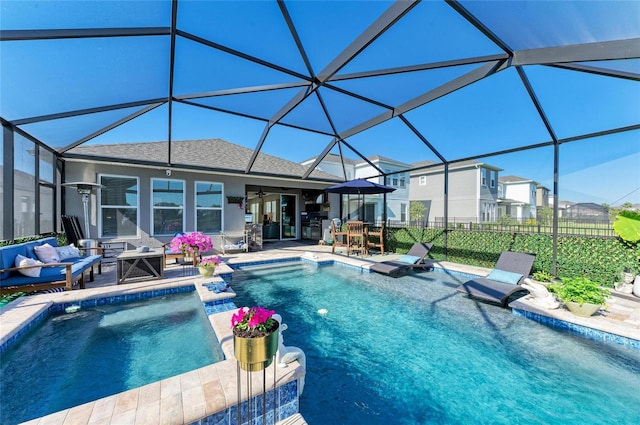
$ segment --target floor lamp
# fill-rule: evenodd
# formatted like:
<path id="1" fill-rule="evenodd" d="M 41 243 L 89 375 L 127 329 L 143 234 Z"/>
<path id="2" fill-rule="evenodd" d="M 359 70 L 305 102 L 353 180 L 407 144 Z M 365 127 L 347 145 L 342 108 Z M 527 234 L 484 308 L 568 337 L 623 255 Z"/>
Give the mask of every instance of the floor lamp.
<path id="1" fill-rule="evenodd" d="M 88 182 L 71 182 L 62 184 L 62 186 L 69 187 L 75 187 L 82 198 L 83 208 L 84 212 L 85 234 L 85 239 L 90 239 L 89 216 L 89 200 L 90 195 L 94 189 L 104 187 L 101 185 L 96 183 Z"/>

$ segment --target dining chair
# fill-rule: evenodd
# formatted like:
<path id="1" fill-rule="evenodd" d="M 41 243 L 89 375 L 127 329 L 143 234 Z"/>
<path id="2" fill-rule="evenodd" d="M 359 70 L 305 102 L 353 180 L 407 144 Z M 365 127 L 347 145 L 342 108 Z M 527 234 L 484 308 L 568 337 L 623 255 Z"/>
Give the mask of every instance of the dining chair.
<path id="1" fill-rule="evenodd" d="M 370 227 L 368 226 L 365 227 L 365 237 L 367 252 L 368 254 L 370 248 L 376 248 L 380 250 L 380 254 L 383 255 L 385 254 L 384 245 L 384 224 L 383 222 L 378 231 L 371 231 Z"/>

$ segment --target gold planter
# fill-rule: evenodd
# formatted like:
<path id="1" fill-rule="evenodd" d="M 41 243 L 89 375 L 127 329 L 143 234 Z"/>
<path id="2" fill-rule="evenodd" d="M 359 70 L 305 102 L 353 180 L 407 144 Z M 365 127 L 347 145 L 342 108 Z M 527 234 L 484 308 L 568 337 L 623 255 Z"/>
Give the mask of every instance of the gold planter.
<path id="1" fill-rule="evenodd" d="M 245 338 L 234 335 L 234 355 L 243 370 L 252 372 L 262 370 L 271 364 L 278 347 L 279 325 L 272 333 L 264 337 L 254 338 Z"/>
<path id="2" fill-rule="evenodd" d="M 215 269 L 211 267 L 208 267 L 198 266 L 199 272 L 202 277 L 211 277 L 213 274 Z"/>

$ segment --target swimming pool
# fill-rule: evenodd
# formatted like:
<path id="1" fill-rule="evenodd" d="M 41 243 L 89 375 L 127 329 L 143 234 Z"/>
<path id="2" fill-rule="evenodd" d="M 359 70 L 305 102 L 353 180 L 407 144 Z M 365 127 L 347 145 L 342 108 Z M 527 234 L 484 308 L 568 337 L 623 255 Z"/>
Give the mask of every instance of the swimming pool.
<path id="1" fill-rule="evenodd" d="M 454 290 L 465 278 L 434 272 L 414 274 L 395 279 L 376 274 L 366 274 L 344 267 L 298 264 L 275 268 L 255 268 L 236 271 L 229 283 L 237 293 L 235 304 L 239 306 L 259 304 L 275 310 L 289 327 L 283 334 L 285 344 L 303 348 L 307 358 L 307 373 L 300 411 L 310 425 L 331 424 L 503 424 L 557 424 L 636 423 L 640 404 L 640 352 L 624 346 L 606 344 L 586 339 L 515 316 L 509 310 L 473 301 Z M 328 309 L 325 316 L 318 314 L 319 309 Z"/>
<path id="2" fill-rule="evenodd" d="M 2 354 L 0 369 L 0 393 L 3 397 L 0 412 L 0 424 L 14 424 L 186 372 L 219 361 L 224 357 L 197 293 L 191 292 L 154 297 L 131 303 L 102 304 L 74 312 L 53 314 L 32 329 Z"/>

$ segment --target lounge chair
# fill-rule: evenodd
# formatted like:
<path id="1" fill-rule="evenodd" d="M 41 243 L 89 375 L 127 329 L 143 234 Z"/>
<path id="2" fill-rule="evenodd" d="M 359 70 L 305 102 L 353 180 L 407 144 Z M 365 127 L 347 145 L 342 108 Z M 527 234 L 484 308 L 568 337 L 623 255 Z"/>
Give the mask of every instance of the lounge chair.
<path id="1" fill-rule="evenodd" d="M 396 260 L 389 260 L 373 264 L 369 269 L 376 272 L 394 277 L 397 277 L 402 272 L 414 269 L 423 269 L 431 268 L 433 264 L 425 262 L 425 259 L 433 245 L 432 243 L 425 243 L 415 242 L 406 255 L 403 256 Z"/>
<path id="2" fill-rule="evenodd" d="M 524 280 L 529 277 L 535 258 L 535 254 L 503 251 L 500 256 L 495 267 L 487 277 L 479 277 L 468 281 L 458 287 L 457 291 L 465 293 L 474 298 L 493 303 L 506 307 L 511 298 L 518 293 L 522 292 L 522 296 L 529 292 L 521 286 Z"/>

